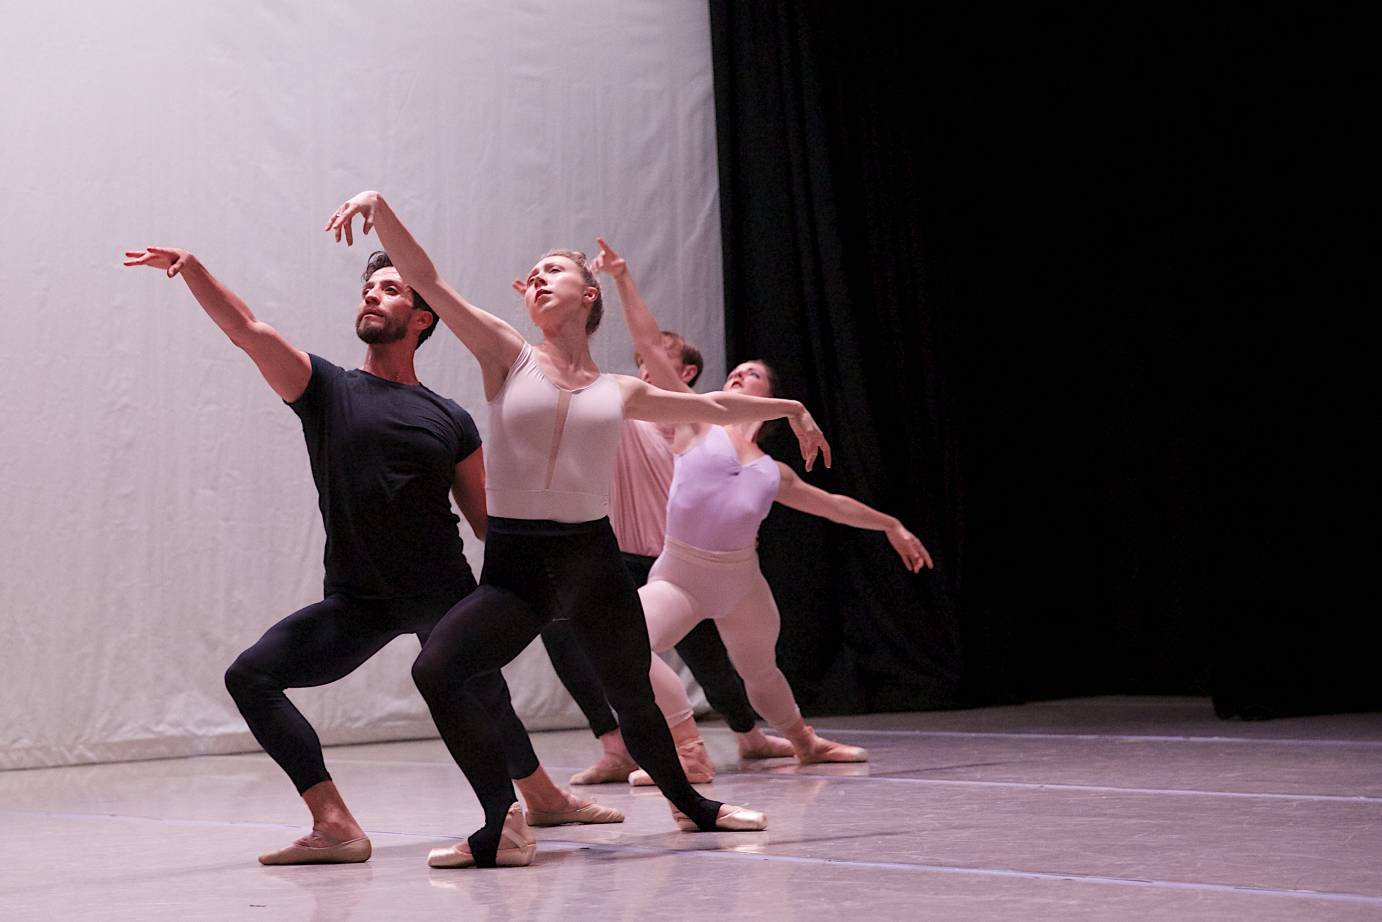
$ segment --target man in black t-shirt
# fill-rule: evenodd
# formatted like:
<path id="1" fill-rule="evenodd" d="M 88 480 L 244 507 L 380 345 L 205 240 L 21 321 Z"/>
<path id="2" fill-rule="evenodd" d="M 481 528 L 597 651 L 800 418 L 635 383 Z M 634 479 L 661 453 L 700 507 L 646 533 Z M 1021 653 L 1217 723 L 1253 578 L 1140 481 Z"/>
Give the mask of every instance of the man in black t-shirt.
<path id="1" fill-rule="evenodd" d="M 414 633 L 423 641 L 446 612 L 474 589 L 448 492 L 482 541 L 486 533 L 484 466 L 478 431 L 466 410 L 419 384 L 414 367 L 414 351 L 433 333 L 438 315 L 402 281 L 384 252 L 371 256 L 363 275 L 362 297 L 355 320 L 357 334 L 368 346 L 360 369 L 348 370 L 297 349 L 210 274 L 195 256 L 181 249 L 152 247 L 126 253 L 126 266 L 149 266 L 182 278 L 208 315 L 254 362 L 269 385 L 300 418 L 326 533 L 324 599 L 279 621 L 237 659 L 226 674 L 227 687 L 258 742 L 291 778 L 312 814 L 313 830 L 288 847 L 259 857 L 263 864 L 346 863 L 368 860 L 372 847 L 325 769 L 320 743 L 312 727 L 284 694 L 284 689 L 321 686 L 345 677 L 399 634 Z M 623 821 L 620 811 L 592 804 L 557 788 L 542 769 L 512 705 L 501 673 L 476 678 L 470 687 L 490 712 L 532 825 Z"/>

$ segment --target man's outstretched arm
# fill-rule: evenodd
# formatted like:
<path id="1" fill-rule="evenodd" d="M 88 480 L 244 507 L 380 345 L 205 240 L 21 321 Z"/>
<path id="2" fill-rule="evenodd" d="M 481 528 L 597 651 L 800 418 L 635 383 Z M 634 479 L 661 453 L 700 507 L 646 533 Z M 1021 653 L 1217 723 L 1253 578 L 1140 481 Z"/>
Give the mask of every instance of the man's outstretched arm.
<path id="1" fill-rule="evenodd" d="M 291 403 L 303 395 L 311 378 L 311 363 L 307 354 L 293 346 L 268 324 L 258 320 L 245 302 L 221 283 L 189 251 L 167 247 L 149 247 L 141 251 L 126 251 L 125 266 L 144 266 L 164 270 L 169 278 L 181 275 L 194 296 L 207 314 L 233 343 L 248 354 L 272 389 L 284 400 Z"/>

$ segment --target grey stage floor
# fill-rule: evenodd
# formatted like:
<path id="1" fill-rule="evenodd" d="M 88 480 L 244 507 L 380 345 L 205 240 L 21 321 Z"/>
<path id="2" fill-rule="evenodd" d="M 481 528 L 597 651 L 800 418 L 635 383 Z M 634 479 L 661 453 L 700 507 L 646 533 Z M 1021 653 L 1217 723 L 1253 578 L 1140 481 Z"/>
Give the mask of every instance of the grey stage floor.
<path id="1" fill-rule="evenodd" d="M 478 808 L 437 740 L 335 748 L 327 761 L 375 844 L 375 857 L 365 866 L 262 868 L 253 857 L 296 836 L 305 815 L 287 783 L 263 754 L 1 773 L 0 785 L 0 918 L 133 920 L 637 919 L 1233 919 L 1272 920 L 1382 918 L 1382 715 L 1346 715 L 1255 723 L 1219 722 L 1202 699 L 1100 698 L 971 711 L 838 718 L 816 722 L 838 739 L 868 746 L 874 758 L 868 765 L 798 768 L 789 761 L 736 766 L 732 737 L 715 723 L 703 729 L 721 772 L 709 795 L 767 810 L 771 828 L 759 834 L 677 833 L 658 794 L 617 785 L 581 789 L 627 811 L 626 825 L 541 830 L 538 859 L 528 870 L 434 871 L 424 866 L 427 850 L 467 833 L 478 823 Z M 554 776 L 564 778 L 596 754 L 587 733 L 536 733 L 535 746 Z"/>

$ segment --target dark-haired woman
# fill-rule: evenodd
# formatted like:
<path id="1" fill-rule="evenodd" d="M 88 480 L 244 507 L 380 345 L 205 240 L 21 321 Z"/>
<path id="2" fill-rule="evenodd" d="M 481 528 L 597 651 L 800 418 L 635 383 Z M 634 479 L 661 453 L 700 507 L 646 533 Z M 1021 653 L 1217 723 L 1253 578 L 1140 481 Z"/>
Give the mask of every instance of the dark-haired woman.
<path id="1" fill-rule="evenodd" d="M 648 636 L 636 593 L 622 563 L 607 517 L 609 483 L 624 417 L 660 422 L 736 423 L 787 417 L 798 435 L 807 463 L 829 450 L 809 414 L 798 402 L 755 398 L 737 392 L 705 396 L 664 391 L 633 377 L 602 374 L 590 354 L 589 337 L 598 326 L 603 307 L 600 288 L 580 252 L 555 249 L 542 257 L 525 277 L 525 304 L 543 339 L 534 347 L 506 322 L 470 304 L 439 276 L 433 263 L 377 192 L 364 192 L 342 204 L 325 228 L 351 244 L 353 217 L 361 216 L 365 232 L 374 227 L 405 282 L 424 297 L 479 362 L 491 415 L 487 459 L 488 537 L 480 588 L 445 616 L 432 633 L 414 667 L 414 676 L 449 750 L 474 789 L 484 811 L 485 825 L 462 844 L 433 852 L 428 861 L 434 868 L 530 864 L 536 845 L 517 805 L 497 737 L 465 683 L 511 662 L 553 618 L 567 617 L 597 670 L 610 701 L 621 716 L 627 748 L 672 803 L 679 827 L 689 830 L 745 830 L 765 828 L 763 814 L 705 799 L 688 784 L 650 686 Z"/>

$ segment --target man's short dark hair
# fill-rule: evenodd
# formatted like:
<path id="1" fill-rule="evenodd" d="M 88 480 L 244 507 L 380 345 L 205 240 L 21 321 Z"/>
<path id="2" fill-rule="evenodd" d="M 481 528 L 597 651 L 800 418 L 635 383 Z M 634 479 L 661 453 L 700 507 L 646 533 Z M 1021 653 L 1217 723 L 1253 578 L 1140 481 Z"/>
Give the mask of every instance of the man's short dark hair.
<path id="1" fill-rule="evenodd" d="M 688 386 L 694 386 L 704 368 L 704 363 L 702 355 L 698 348 L 679 334 L 671 331 L 661 330 L 661 336 L 678 350 L 682 364 L 689 367 L 693 366 L 697 369 L 695 375 L 687 382 Z"/>
<path id="2" fill-rule="evenodd" d="M 418 292 L 409 286 L 413 306 L 428 312 L 432 318 L 431 324 L 420 332 L 418 336 L 416 346 L 420 347 L 432 334 L 439 322 L 439 316 Z M 383 268 L 395 266 L 385 251 L 376 251 L 369 256 L 361 281 L 368 281 L 374 273 Z"/>

